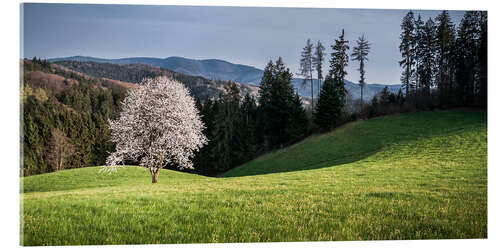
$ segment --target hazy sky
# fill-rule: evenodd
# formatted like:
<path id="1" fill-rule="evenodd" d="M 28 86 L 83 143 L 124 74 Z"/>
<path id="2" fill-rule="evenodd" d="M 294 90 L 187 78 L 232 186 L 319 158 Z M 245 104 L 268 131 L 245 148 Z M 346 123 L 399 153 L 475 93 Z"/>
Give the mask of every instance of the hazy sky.
<path id="1" fill-rule="evenodd" d="M 163 58 L 171 56 L 179 56 L 196 59 L 221 59 L 234 63 L 250 65 L 262 69 L 269 60 L 282 56 L 286 65 L 295 73 L 298 71 L 300 54 L 308 37 L 315 41 L 320 40 L 325 45 L 327 54 L 331 52 L 330 46 L 340 34 L 343 27 L 352 49 L 356 39 L 364 33 L 372 45 L 369 60 L 366 66 L 367 83 L 399 84 L 401 70 L 398 64 L 401 56 L 398 49 L 401 20 L 408 10 L 333 9 L 277 8 L 160 6 L 132 5 L 41 4 L 25 4 L 21 7 L 23 27 L 24 49 L 21 56 L 30 58 L 34 56 L 45 58 L 63 57 L 78 55 L 106 58 L 141 57 L 154 57 Z M 347 80 L 358 82 L 357 63 L 351 61 L 348 70 Z M 440 11 L 425 11 L 413 10 L 426 20 L 430 17 L 435 17 Z M 458 25 L 464 11 L 450 11 L 451 19 Z"/>

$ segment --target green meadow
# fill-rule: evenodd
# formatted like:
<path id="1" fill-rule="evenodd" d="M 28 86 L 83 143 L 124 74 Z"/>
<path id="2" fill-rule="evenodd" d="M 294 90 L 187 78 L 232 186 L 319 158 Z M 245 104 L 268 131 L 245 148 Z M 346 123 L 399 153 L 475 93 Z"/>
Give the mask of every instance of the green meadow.
<path id="1" fill-rule="evenodd" d="M 121 168 L 114 174 L 99 173 L 100 167 L 73 169 L 22 178 L 21 203 L 21 236 L 23 245 L 45 245 L 187 243 L 380 240 L 441 239 L 487 238 L 487 113 L 468 110 L 453 110 L 411 113 L 384 117 L 350 123 L 330 133 L 312 136 L 294 145 L 265 155 L 214 178 L 162 169 L 158 184 L 152 184 L 149 172 L 143 168 L 132 166 Z"/>

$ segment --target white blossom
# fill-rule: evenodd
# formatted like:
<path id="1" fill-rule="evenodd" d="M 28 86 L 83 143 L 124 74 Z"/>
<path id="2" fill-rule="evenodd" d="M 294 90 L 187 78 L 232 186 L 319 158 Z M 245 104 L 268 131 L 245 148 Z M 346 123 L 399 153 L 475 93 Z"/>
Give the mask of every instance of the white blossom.
<path id="1" fill-rule="evenodd" d="M 153 176 L 153 182 L 155 182 L 154 175 L 158 173 L 160 169 L 172 163 L 177 165 L 180 169 L 193 168 L 190 158 L 202 147 L 207 143 L 207 139 L 202 133 L 204 126 L 201 120 L 194 100 L 181 82 L 162 76 L 152 79 L 144 79 L 138 87 L 130 90 L 127 97 L 122 102 L 122 110 L 118 119 L 109 121 L 111 132 L 111 139 L 116 145 L 116 151 L 110 154 L 107 159 L 106 166 L 100 170 L 105 171 L 116 171 L 117 166 L 122 165 L 127 160 L 134 160 L 140 162 L 140 165 L 148 168 Z"/>

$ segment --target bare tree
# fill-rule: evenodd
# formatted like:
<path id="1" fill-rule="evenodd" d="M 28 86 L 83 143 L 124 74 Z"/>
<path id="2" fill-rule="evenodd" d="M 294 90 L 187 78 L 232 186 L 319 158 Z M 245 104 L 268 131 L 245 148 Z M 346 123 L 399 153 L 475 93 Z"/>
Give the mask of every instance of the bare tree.
<path id="1" fill-rule="evenodd" d="M 304 48 L 301 54 L 300 66 L 299 69 L 300 75 L 304 76 L 304 80 L 303 81 L 302 86 L 305 86 L 308 80 L 310 80 L 311 86 L 311 107 L 313 111 L 314 109 L 314 102 L 313 79 L 312 75 L 313 67 L 313 44 L 312 44 L 310 39 L 308 39 Z"/>
<path id="2" fill-rule="evenodd" d="M 363 34 L 362 36 L 358 38 L 357 43 L 357 47 L 356 45 L 353 49 L 353 53 L 351 55 L 353 60 L 359 61 L 360 65 L 359 67 L 360 77 L 359 84 L 361 92 L 361 101 L 360 99 L 361 110 L 362 112 L 363 104 L 363 89 L 366 83 L 365 80 L 365 61 L 368 61 L 368 54 L 370 50 L 370 43 L 368 42 Z"/>
<path id="3" fill-rule="evenodd" d="M 52 130 L 52 135 L 49 141 L 48 145 L 47 160 L 53 171 L 57 171 L 65 169 L 65 160 L 70 156 L 74 154 L 75 150 L 69 139 L 63 133 L 63 132 L 57 129 Z"/>
<path id="4" fill-rule="evenodd" d="M 193 169 L 190 158 L 194 156 L 194 152 L 197 151 L 207 143 L 207 139 L 202 133 L 204 126 L 200 118 L 198 111 L 195 106 L 195 102 L 184 85 L 178 81 L 163 76 L 156 78 L 143 80 L 139 87 L 129 91 L 128 95 L 122 103 L 122 111 L 118 120 L 110 120 L 111 136 L 112 141 L 116 143 L 116 150 L 107 159 L 107 166 L 103 167 L 102 171 L 116 171 L 117 164 L 123 164 L 127 160 L 140 161 L 139 165 L 148 168 L 152 176 L 152 183 L 158 182 L 158 176 L 161 169 L 167 166 L 175 166 L 181 169 L 187 168 Z"/>

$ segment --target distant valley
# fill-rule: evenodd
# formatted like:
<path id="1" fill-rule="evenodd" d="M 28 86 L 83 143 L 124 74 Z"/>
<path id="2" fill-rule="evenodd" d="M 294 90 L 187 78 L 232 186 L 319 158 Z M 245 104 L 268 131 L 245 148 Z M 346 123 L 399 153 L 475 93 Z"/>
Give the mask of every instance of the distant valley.
<path id="1" fill-rule="evenodd" d="M 217 80 L 230 80 L 240 83 L 258 86 L 264 71 L 251 66 L 231 63 L 223 60 L 215 59 L 207 59 L 199 60 L 180 57 L 157 58 L 147 57 L 138 57 L 115 59 L 106 59 L 93 57 L 79 56 L 59 58 L 48 59 L 52 62 L 70 61 L 81 62 L 89 62 L 106 63 L 127 65 L 136 64 L 142 64 L 154 66 L 187 75 L 196 76 L 200 76 L 208 79 Z M 311 97 L 311 90 L 309 81 L 304 87 L 302 78 L 293 78 L 292 82 L 299 94 L 307 98 Z M 364 100 L 367 101 L 371 100 L 375 94 L 380 93 L 386 85 L 382 84 L 366 84 L 364 91 Z M 345 79 L 345 85 L 354 100 L 360 97 L 360 86 Z M 398 93 L 400 85 L 387 85 L 390 92 Z M 314 79 L 314 95 L 318 95 L 318 84 L 316 79 Z"/>

